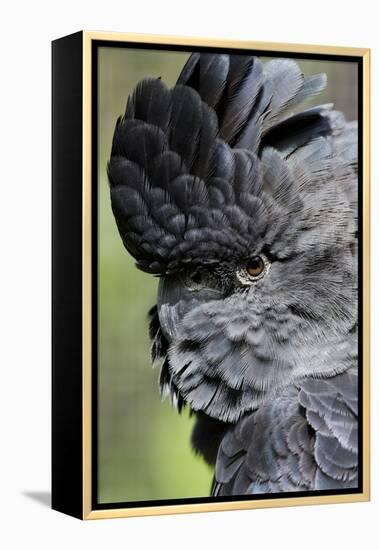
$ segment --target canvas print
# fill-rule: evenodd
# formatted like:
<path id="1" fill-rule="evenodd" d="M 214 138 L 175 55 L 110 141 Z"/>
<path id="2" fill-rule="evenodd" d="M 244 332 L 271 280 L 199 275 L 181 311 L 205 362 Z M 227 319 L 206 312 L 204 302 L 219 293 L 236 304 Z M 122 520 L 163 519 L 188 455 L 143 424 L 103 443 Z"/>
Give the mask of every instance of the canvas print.
<path id="1" fill-rule="evenodd" d="M 97 345 L 97 503 L 106 504 L 204 498 L 219 499 L 306 494 L 358 490 L 360 481 L 359 444 L 358 285 L 358 63 L 351 61 L 227 51 L 177 51 L 170 49 L 99 46 L 97 60 L 98 296 Z"/>

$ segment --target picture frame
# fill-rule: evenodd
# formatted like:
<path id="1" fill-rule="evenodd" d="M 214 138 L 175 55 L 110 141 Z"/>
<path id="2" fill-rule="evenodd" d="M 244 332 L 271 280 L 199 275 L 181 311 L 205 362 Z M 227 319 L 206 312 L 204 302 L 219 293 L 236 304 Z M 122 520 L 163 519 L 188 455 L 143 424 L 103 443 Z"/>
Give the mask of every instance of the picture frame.
<path id="1" fill-rule="evenodd" d="M 370 388 L 369 384 L 370 292 L 369 270 L 370 218 L 370 49 L 361 48 L 236 41 L 202 38 L 145 35 L 89 31 L 82 31 L 53 41 L 52 46 L 52 209 L 53 213 L 52 298 L 52 508 L 80 519 L 93 519 L 275 507 L 366 501 L 370 499 Z M 99 502 L 99 403 L 103 399 L 100 390 L 98 340 L 101 327 L 98 316 L 99 252 L 99 169 L 106 177 L 106 165 L 99 166 L 99 136 L 104 125 L 99 124 L 99 51 L 117 49 L 144 52 L 205 52 L 248 55 L 260 57 L 323 61 L 355 64 L 357 73 L 356 108 L 358 123 L 358 161 L 357 165 L 358 197 L 358 372 L 358 443 L 359 449 L 357 486 L 349 489 L 336 489 L 212 497 L 208 495 L 179 498 L 139 498 Z M 147 349 L 146 366 L 150 362 Z M 122 90 L 126 102 L 128 93 Z"/>

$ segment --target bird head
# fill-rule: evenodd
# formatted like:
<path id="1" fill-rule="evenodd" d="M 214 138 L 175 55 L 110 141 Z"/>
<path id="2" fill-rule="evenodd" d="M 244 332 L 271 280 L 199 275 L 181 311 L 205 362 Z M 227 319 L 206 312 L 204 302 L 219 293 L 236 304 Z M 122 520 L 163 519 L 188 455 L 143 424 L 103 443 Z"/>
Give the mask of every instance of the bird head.
<path id="1" fill-rule="evenodd" d="M 356 127 L 327 105 L 288 115 L 290 109 L 325 86 L 323 74 L 305 78 L 294 61 L 277 59 L 263 65 L 257 57 L 192 54 L 173 89 L 168 89 L 160 79 L 145 79 L 139 83 L 116 126 L 108 170 L 113 211 L 123 243 L 143 271 L 159 276 L 157 318 L 161 338 L 165 340 L 165 370 L 162 385 L 194 409 L 222 421 L 233 422 L 257 405 L 269 393 L 303 376 L 329 376 L 345 369 L 355 352 L 354 328 L 356 323 L 356 230 L 355 209 Z"/>

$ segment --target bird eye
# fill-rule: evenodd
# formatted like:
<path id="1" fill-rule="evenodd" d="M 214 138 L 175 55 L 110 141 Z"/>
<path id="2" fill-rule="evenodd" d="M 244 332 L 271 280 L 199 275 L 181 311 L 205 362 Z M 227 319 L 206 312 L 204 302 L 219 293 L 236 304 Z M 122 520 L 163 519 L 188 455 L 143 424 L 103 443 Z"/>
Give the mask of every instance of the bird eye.
<path id="1" fill-rule="evenodd" d="M 246 268 L 247 274 L 254 278 L 260 276 L 263 271 L 265 267 L 265 265 L 263 259 L 259 256 L 257 256 L 248 261 Z"/>
<path id="2" fill-rule="evenodd" d="M 248 261 L 244 267 L 240 268 L 237 272 L 237 277 L 243 285 L 251 285 L 262 278 L 269 270 L 271 265 L 268 259 L 262 254 L 253 257 Z"/>

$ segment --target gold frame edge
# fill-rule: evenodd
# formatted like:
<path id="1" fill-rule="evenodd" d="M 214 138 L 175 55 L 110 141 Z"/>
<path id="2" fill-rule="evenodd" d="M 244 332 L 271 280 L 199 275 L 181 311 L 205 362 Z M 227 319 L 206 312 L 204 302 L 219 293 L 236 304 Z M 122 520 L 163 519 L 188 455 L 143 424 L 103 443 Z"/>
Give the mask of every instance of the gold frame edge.
<path id="1" fill-rule="evenodd" d="M 92 126 L 91 122 L 92 114 L 92 93 L 91 89 L 92 75 L 91 37 L 83 31 L 83 119 L 82 123 L 83 131 L 83 192 L 82 215 L 82 313 L 82 358 L 83 362 L 82 367 L 82 405 L 83 409 L 82 428 L 83 432 L 82 459 L 82 475 L 83 489 L 82 493 L 83 519 L 88 519 L 92 509 L 92 387 L 92 265 L 92 249 L 91 245 L 92 225 L 92 214 L 91 210 L 92 196 Z"/>

